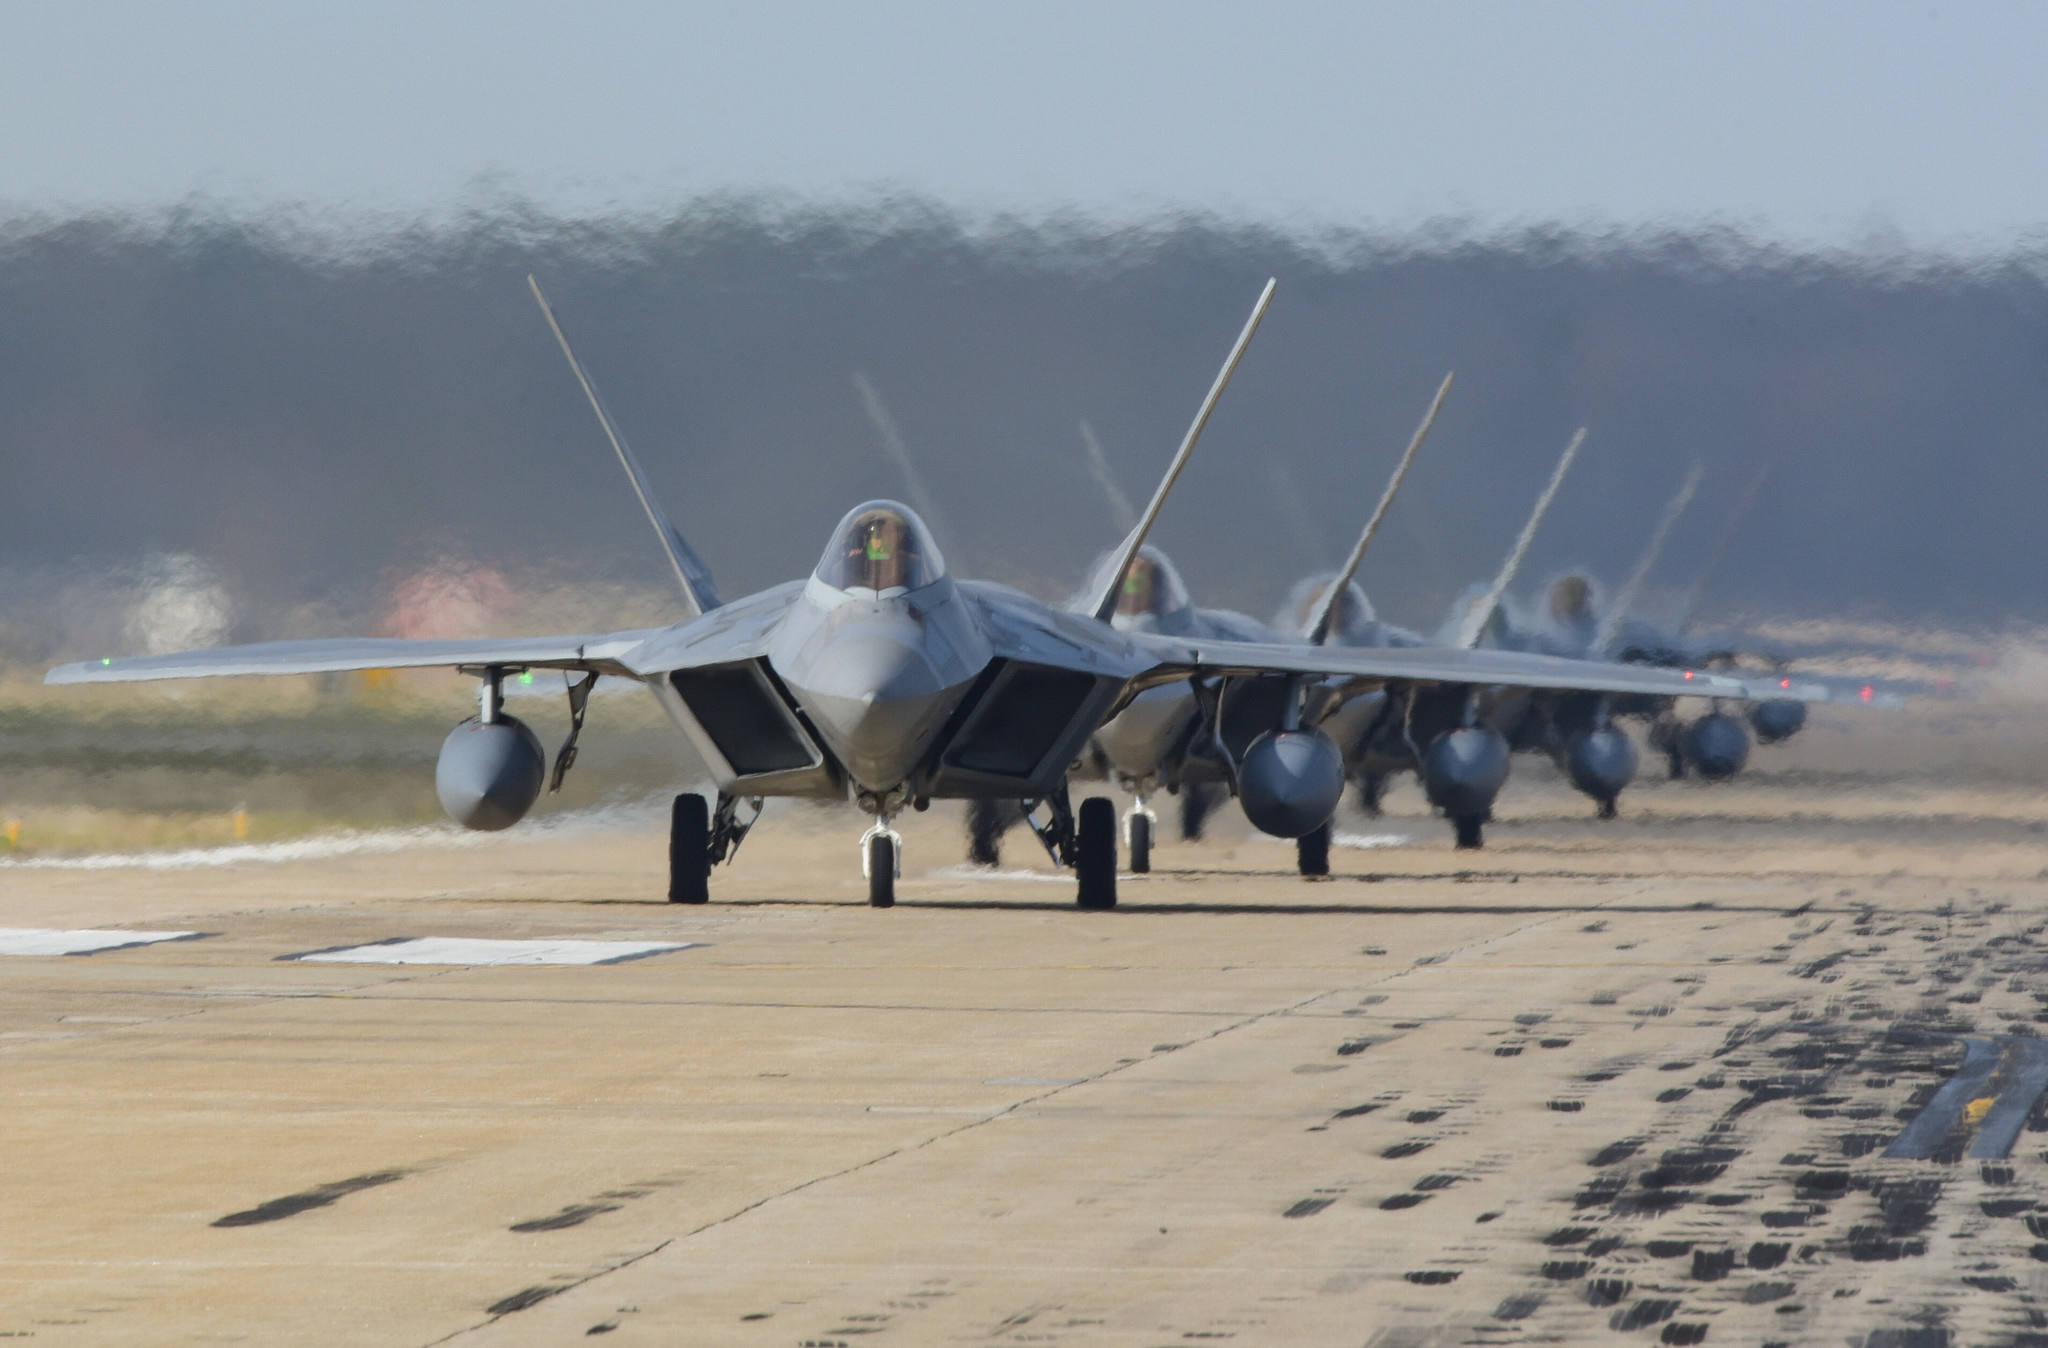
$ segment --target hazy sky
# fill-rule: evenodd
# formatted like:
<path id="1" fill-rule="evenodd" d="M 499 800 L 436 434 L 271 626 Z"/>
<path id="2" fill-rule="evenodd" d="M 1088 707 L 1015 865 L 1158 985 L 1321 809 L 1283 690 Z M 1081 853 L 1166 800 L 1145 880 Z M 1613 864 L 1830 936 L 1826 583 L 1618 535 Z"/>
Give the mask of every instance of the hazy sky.
<path id="1" fill-rule="evenodd" d="M 36 211 L 213 200 L 415 214 L 516 193 L 567 210 L 664 205 L 706 191 L 741 189 L 832 199 L 910 190 L 976 212 L 1077 210 L 1116 217 L 1185 206 L 1298 225 L 1405 225 L 1447 214 L 1490 225 L 1541 220 L 1586 225 L 1728 221 L 1780 239 L 1873 245 L 2001 246 L 2047 222 L 2048 4 L 1743 3 L 1071 3 L 672 3 L 194 0 L 178 5 L 0 0 L 0 208 Z"/>

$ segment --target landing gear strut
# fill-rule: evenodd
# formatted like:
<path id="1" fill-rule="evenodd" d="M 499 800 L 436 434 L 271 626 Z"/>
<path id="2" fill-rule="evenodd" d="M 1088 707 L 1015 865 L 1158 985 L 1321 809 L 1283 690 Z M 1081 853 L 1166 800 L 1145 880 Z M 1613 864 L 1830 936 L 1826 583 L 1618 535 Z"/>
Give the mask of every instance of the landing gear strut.
<path id="1" fill-rule="evenodd" d="M 895 902 L 895 881 L 900 877 L 902 838 L 890 825 L 887 815 L 878 815 L 875 823 L 862 836 L 860 842 L 864 877 L 868 880 L 869 902 L 872 907 L 883 908 L 892 907 Z"/>
<path id="2" fill-rule="evenodd" d="M 1483 826 L 1486 816 L 1474 814 L 1461 814 L 1450 817 L 1455 831 L 1455 847 L 1459 850 L 1474 850 L 1483 848 Z"/>

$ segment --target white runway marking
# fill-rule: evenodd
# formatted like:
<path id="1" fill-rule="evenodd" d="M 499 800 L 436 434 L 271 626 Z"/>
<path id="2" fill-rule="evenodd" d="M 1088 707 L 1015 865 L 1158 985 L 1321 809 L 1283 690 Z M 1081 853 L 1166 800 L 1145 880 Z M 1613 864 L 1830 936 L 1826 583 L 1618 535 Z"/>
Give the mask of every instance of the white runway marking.
<path id="1" fill-rule="evenodd" d="M 326 963 L 477 966 L 594 965 L 618 963 L 652 955 L 694 948 L 702 943 L 686 942 L 429 938 L 407 938 L 286 957 L 294 961 Z"/>
<path id="2" fill-rule="evenodd" d="M 35 956 L 90 954 L 99 951 L 196 938 L 202 934 L 195 932 L 122 930 L 118 929 L 82 929 L 72 930 L 0 928 L 0 955 Z"/>
<path id="3" fill-rule="evenodd" d="M 1409 835 L 1379 834 L 1334 833 L 1331 840 L 1334 846 L 1352 849 L 1365 850 L 1406 846 L 1409 841 Z"/>

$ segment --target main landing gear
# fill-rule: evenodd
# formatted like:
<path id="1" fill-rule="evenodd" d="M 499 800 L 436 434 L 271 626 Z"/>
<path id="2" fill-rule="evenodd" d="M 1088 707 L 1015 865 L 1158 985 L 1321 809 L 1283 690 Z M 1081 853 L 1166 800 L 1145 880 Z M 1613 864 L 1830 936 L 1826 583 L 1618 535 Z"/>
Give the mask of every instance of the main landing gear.
<path id="1" fill-rule="evenodd" d="M 762 797 L 746 798 L 749 814 L 740 817 L 741 799 L 720 792 L 714 809 L 701 794 L 687 793 L 674 797 L 671 810 L 668 901 L 676 903 L 707 903 L 709 896 L 709 875 L 713 866 L 733 856 L 750 829 L 760 816 L 764 802 Z"/>
<path id="2" fill-rule="evenodd" d="M 1073 869 L 1077 882 L 1077 905 L 1084 909 L 1109 909 L 1116 905 L 1118 826 L 1114 803 L 1106 797 L 1088 797 L 1082 801 L 1077 815 L 1072 809 L 1063 785 L 1056 794 L 1041 801 L 1026 801 L 1024 817 L 1056 864 Z"/>
<path id="3" fill-rule="evenodd" d="M 1118 821 L 1114 804 L 1107 797 L 1089 797 L 1073 812 L 1063 788 L 1056 797 L 1025 803 L 1024 818 L 1058 864 L 1072 869 L 1077 879 L 1077 905 L 1085 909 L 1110 909 L 1117 903 Z M 710 870 L 731 856 L 761 813 L 761 798 L 748 798 L 751 813 L 742 818 L 739 799 L 721 793 L 715 807 L 700 794 L 676 795 L 671 810 L 668 900 L 677 903 L 707 903 Z M 890 824 L 891 812 L 877 809 L 874 824 L 859 839 L 870 906 L 893 907 L 901 871 L 903 838 Z M 1134 839 L 1149 845 L 1149 828 L 1134 831 Z M 1133 824 L 1150 823 L 1150 811 L 1133 817 Z"/>

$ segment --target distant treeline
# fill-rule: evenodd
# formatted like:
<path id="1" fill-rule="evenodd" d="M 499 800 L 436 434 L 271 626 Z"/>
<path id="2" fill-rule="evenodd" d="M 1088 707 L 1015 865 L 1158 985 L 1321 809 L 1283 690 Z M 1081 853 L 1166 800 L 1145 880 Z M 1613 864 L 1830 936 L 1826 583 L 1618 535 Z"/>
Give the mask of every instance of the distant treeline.
<path id="1" fill-rule="evenodd" d="M 340 239 L 219 213 L 17 221 L 0 236 L 0 570 L 16 643 L 62 646 L 61 628 L 23 616 L 84 576 L 189 553 L 235 593 L 238 637 L 272 636 L 309 611 L 356 623 L 409 570 L 450 558 L 650 588 L 664 584 L 661 557 L 523 283 L 539 275 L 671 511 L 732 595 L 809 570 L 839 514 L 865 497 L 911 495 L 851 381 L 868 375 L 921 470 L 953 570 L 1063 594 L 1115 530 L 1077 429 L 1089 422 L 1129 496 L 1148 494 L 1265 276 L 1281 280 L 1273 310 L 1158 532 L 1201 600 L 1269 615 L 1297 575 L 1340 559 L 1443 371 L 1459 372 L 1448 407 L 1363 575 L 1384 617 L 1432 627 L 1455 591 L 1493 570 L 1574 426 L 1592 435 L 1518 589 L 1572 564 L 1619 580 L 1694 459 L 1707 481 L 1657 573 L 1651 603 L 1690 586 L 1757 469 L 1773 476 L 1707 595 L 1707 612 L 1829 613 L 1984 623 L 2048 620 L 2048 314 L 2038 257 L 1971 263 L 1789 255 L 1725 236 L 1584 237 L 1563 232 L 1316 238 L 1192 217 L 1129 230 L 1079 220 L 966 222 L 925 203 L 824 210 L 712 200 L 658 218 L 558 219 L 526 209 Z"/>

